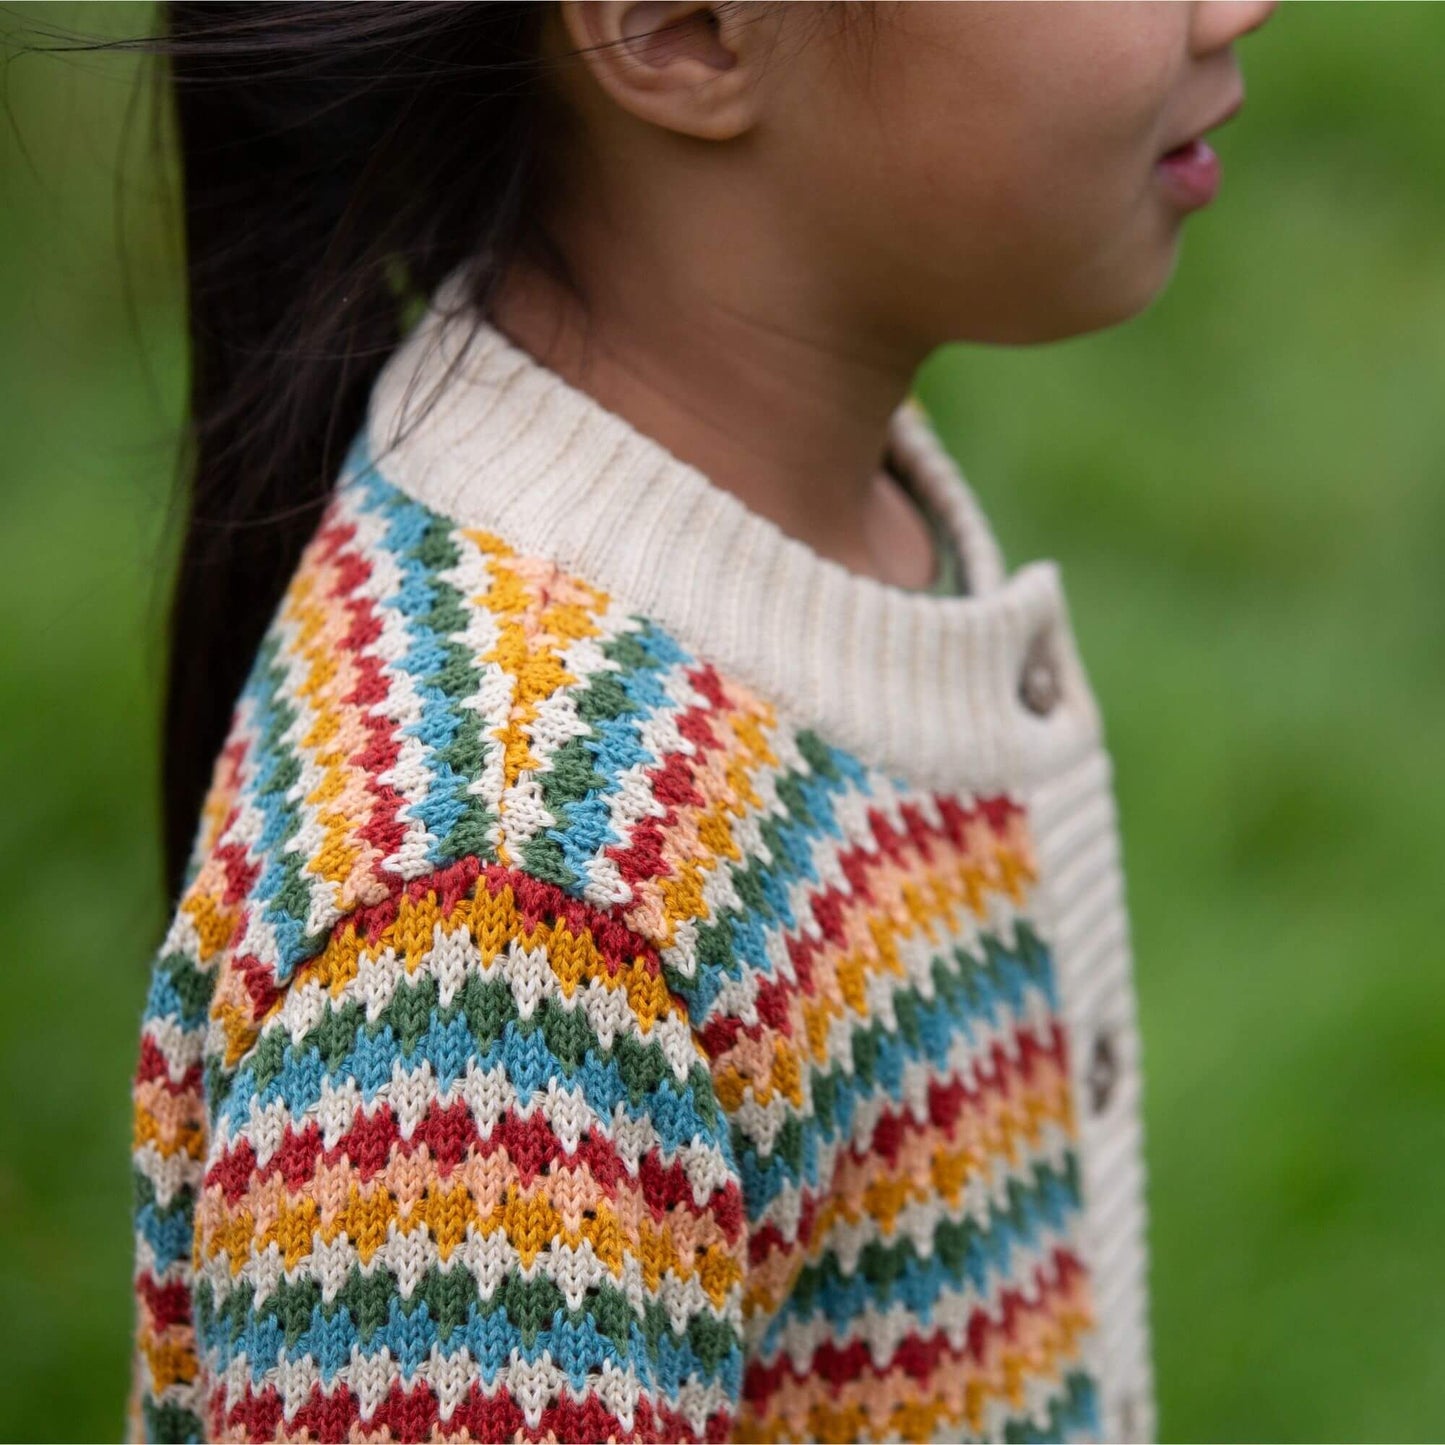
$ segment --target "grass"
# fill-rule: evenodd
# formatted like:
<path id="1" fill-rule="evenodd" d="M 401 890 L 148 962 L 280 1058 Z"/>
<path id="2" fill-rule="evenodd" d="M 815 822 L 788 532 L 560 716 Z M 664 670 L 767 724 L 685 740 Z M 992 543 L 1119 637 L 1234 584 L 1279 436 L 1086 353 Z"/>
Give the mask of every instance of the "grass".
<path id="1" fill-rule="evenodd" d="M 1445 654 L 1439 620 L 1445 613 L 1445 433 L 1438 391 L 1445 368 L 1445 121 L 1436 74 L 1445 8 L 1293 5 L 1241 47 L 1251 102 L 1219 142 L 1229 179 L 1216 207 L 1191 219 L 1174 284 L 1147 314 L 1119 330 L 1031 352 L 959 347 L 931 362 L 921 388 L 1014 559 L 1058 556 L 1116 758 L 1145 1043 L 1156 1350 L 1163 1430 L 1168 1439 L 1431 1439 L 1445 1422 L 1445 1241 L 1434 1202 L 1445 1196 L 1445 1051 L 1441 1047 L 1439 836 L 1445 823 Z M 0 1089 L 12 1104 L 0 1129 L 0 1437 L 106 1439 L 120 1432 L 131 1320 L 127 1090 L 150 945 L 159 926 L 154 781 L 158 559 L 183 371 L 175 252 L 150 158 L 132 147 L 122 176 L 133 305 L 125 305 L 114 227 L 119 123 L 131 93 L 129 63 L 23 56 L 5 75 L 12 126 L 0 128 L 0 343 L 4 565 L 0 567 L 0 894 L 8 956 L 0 1024 Z M 136 23 L 135 7 L 39 6 L 14 14 L 93 28 Z"/>

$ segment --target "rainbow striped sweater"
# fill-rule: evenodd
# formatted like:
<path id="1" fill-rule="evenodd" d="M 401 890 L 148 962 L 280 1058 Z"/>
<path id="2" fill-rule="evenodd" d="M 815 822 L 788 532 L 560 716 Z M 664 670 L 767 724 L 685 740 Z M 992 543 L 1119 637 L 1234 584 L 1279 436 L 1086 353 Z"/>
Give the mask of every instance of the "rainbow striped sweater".
<path id="1" fill-rule="evenodd" d="M 1148 1438 L 1153 1428 L 1145 1299 L 1137 1044 L 1108 763 L 1051 564 L 1007 572 L 964 483 L 911 405 L 894 418 L 892 453 L 947 519 L 970 576 L 967 598 L 916 595 L 846 571 L 780 531 L 485 327 L 472 337 L 433 309 L 380 378 L 366 427 L 263 643 L 214 773 L 185 888 L 153 970 L 134 1089 L 138 1326 L 131 1432 L 154 1439 L 795 1440 Z M 402 425 L 419 395 L 433 403 L 418 425 Z"/>

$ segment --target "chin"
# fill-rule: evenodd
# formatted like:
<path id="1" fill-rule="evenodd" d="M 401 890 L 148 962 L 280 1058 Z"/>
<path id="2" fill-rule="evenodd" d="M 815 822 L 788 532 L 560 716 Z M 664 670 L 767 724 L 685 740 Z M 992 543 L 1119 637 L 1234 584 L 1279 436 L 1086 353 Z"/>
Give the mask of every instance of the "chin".
<path id="1" fill-rule="evenodd" d="M 957 342 L 1009 346 L 1031 346 L 1066 340 L 1118 326 L 1146 312 L 1168 286 L 1179 261 L 1179 231 L 1176 226 L 1166 237 L 1155 237 L 1147 247 L 1133 247 L 1127 263 L 1114 262 L 1108 269 L 1096 268 L 1085 284 L 1076 284 L 1072 289 L 1051 291 L 1043 284 L 1015 288 L 1012 298 L 997 302 L 993 314 L 985 319 L 972 312 L 969 301 L 961 299 L 952 309 L 955 321 L 946 334 L 932 338 L 933 346 Z M 936 307 L 929 319 L 936 325 L 939 313 Z"/>
<path id="2" fill-rule="evenodd" d="M 971 338 L 995 344 L 1024 346 L 1047 344 L 1076 338 L 1113 328 L 1131 320 L 1148 310 L 1166 287 L 1168 274 L 1148 284 L 1123 288 L 1106 296 L 1095 295 L 1083 301 L 1073 297 L 1050 313 L 1033 318 L 1029 324 L 1009 328 L 1009 334 Z"/>
<path id="3" fill-rule="evenodd" d="M 1177 230 L 1167 242 L 1157 247 L 1123 275 L 1111 279 L 1111 285 L 1101 287 L 1087 297 L 1077 300 L 1068 317 L 1051 336 L 1041 339 L 1060 340 L 1103 330 L 1122 324 L 1146 312 L 1167 289 L 1178 265 L 1180 251 Z"/>

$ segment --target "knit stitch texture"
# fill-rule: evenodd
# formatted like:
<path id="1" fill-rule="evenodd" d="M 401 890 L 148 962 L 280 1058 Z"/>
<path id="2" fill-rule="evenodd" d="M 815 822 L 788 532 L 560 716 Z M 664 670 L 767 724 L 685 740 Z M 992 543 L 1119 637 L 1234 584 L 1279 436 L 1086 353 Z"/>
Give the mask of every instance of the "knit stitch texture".
<path id="1" fill-rule="evenodd" d="M 184 890 L 153 972 L 134 1092 L 138 1327 L 131 1433 L 153 1439 L 791 1440 L 1092 1438 L 1106 1431 L 1100 1320 L 1081 1154 L 1080 1042 L 1061 996 L 1029 801 L 1008 791 L 926 787 L 843 749 L 590 580 L 421 503 L 387 479 L 360 439 L 265 639 L 216 767 Z"/>

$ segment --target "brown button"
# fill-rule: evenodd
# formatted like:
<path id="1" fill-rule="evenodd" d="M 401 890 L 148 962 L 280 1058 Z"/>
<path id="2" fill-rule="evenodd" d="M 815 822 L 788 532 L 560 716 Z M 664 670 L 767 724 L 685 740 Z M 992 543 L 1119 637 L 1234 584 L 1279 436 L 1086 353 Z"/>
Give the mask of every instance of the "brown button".
<path id="1" fill-rule="evenodd" d="M 1048 633 L 1039 633 L 1031 643 L 1024 659 L 1018 694 L 1024 706 L 1037 715 L 1046 717 L 1058 705 L 1062 690 L 1052 645 Z"/>
<path id="2" fill-rule="evenodd" d="M 1102 1112 L 1108 1105 L 1113 1095 L 1119 1076 L 1118 1058 L 1112 1034 L 1102 1029 L 1094 1038 L 1086 1079 L 1089 1088 L 1091 1108 L 1096 1113 Z"/>

